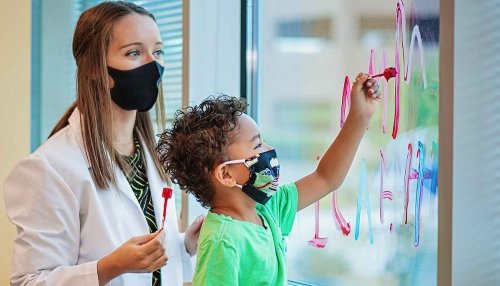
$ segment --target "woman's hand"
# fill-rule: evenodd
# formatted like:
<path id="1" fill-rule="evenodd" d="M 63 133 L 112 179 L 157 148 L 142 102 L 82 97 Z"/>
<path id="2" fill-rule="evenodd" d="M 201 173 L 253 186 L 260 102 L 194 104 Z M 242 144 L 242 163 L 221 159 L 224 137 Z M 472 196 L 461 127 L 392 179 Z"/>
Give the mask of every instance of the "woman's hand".
<path id="1" fill-rule="evenodd" d="M 200 215 L 191 225 L 190 224 L 186 230 L 185 235 L 185 241 L 184 241 L 187 252 L 191 255 L 195 255 L 197 251 L 197 248 L 200 231 L 203 222 L 206 216 Z"/>
<path id="2" fill-rule="evenodd" d="M 373 114 L 377 103 L 380 99 L 379 84 L 378 86 L 377 80 L 370 78 L 368 74 L 360 73 L 356 78 L 353 84 L 351 92 L 351 104 L 349 112 L 349 115 L 369 120 Z"/>
<path id="3" fill-rule="evenodd" d="M 166 265 L 168 258 L 165 249 L 162 245 L 163 230 L 157 232 L 141 236 L 133 237 L 119 247 L 114 251 L 97 262 L 97 270 L 99 281 L 99 285 L 104 285 L 116 277 L 124 273 L 135 272 L 152 272 Z"/>

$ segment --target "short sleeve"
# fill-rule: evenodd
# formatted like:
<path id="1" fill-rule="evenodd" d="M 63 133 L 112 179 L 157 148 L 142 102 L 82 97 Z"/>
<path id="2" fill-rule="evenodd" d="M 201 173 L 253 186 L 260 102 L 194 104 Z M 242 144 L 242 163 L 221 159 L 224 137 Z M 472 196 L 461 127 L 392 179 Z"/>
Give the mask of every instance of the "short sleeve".
<path id="1" fill-rule="evenodd" d="M 269 201 L 265 206 L 269 212 L 271 212 L 276 219 L 279 226 L 281 230 L 283 236 L 288 236 L 292 229 L 298 206 L 298 193 L 297 188 L 295 183 L 290 183 L 279 187 L 275 194 Z"/>
<path id="2" fill-rule="evenodd" d="M 209 240 L 199 246 L 195 275 L 193 281 L 193 286 L 204 285 L 208 286 L 215 285 L 238 285 L 239 256 L 235 246 L 225 240 Z"/>

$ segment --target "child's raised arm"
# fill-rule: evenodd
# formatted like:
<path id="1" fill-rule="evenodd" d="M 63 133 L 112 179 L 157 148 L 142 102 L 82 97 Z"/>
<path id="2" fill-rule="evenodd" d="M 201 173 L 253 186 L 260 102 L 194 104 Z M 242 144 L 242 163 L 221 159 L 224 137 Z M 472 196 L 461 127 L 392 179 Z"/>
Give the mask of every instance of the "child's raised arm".
<path id="1" fill-rule="evenodd" d="M 324 155 L 315 171 L 307 176 L 297 181 L 296 184 L 298 191 L 298 211 L 315 202 L 334 190 L 339 188 L 345 178 L 353 160 L 361 140 L 368 127 L 370 119 L 374 112 L 376 104 L 380 98 L 380 94 L 376 80 L 372 79 L 366 74 L 360 73 L 354 82 L 351 94 L 351 104 L 349 114 L 343 127 L 334 141 Z"/>

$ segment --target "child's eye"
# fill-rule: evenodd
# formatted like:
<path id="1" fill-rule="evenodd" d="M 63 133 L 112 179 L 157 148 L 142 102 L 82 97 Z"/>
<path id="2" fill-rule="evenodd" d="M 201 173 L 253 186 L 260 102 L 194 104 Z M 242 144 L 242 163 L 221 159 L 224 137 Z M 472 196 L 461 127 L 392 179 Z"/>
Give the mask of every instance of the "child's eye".
<path id="1" fill-rule="evenodd" d="M 260 143 L 253 149 L 257 149 L 262 147 L 262 143 Z"/>

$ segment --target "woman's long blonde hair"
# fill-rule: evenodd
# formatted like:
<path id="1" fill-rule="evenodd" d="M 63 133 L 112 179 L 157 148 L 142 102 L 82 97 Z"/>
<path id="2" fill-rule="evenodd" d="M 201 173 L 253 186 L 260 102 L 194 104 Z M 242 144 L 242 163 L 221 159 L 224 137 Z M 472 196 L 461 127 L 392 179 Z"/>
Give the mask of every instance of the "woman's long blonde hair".
<path id="1" fill-rule="evenodd" d="M 87 10 L 80 16 L 75 29 L 73 40 L 73 53 L 77 67 L 77 95 L 76 100 L 61 118 L 52 131 L 49 138 L 57 132 L 69 124 L 68 119 L 77 107 L 81 114 L 81 125 L 87 158 L 91 165 L 90 173 L 98 189 L 107 189 L 112 185 L 116 185 L 116 178 L 114 174 L 115 163 L 123 170 L 128 170 L 127 165 L 113 146 L 112 139 L 111 97 L 107 70 L 106 55 L 110 42 L 113 25 L 122 18 L 133 13 L 147 16 L 156 21 L 153 15 L 143 8 L 132 3 L 119 1 L 117 2 L 105 2 Z M 143 141 L 143 148 L 148 150 L 152 155 L 155 166 L 162 179 L 168 183 L 167 177 L 155 153 L 155 141 L 152 123 L 148 112 L 138 112 L 136 118 L 134 129 L 135 136 L 139 136 Z M 156 106 L 157 117 L 160 124 L 159 128 L 164 129 L 165 116 L 163 106 L 163 95 L 160 83 L 159 94 Z M 147 164 L 144 159 L 143 164 Z"/>

